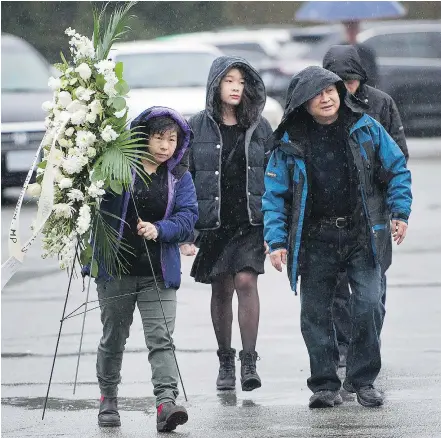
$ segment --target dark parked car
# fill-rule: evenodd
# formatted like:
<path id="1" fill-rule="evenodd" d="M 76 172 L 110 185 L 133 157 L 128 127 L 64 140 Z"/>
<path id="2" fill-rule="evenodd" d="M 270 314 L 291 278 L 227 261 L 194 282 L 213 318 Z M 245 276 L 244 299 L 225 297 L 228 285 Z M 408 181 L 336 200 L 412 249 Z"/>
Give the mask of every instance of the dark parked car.
<path id="1" fill-rule="evenodd" d="M 42 103 L 47 100 L 52 100 L 52 94 L 48 86 L 48 79 L 53 71 L 47 61 L 32 46 L 22 39 L 12 35 L 2 34 L 1 39 L 1 178 L 2 199 L 3 197 L 3 189 L 22 185 L 45 132 L 44 122 L 45 114 L 42 108 Z"/>
<path id="2" fill-rule="evenodd" d="M 407 134 L 426 135 L 440 134 L 441 130 L 441 21 L 391 21 L 389 22 L 365 23 L 358 37 L 358 41 L 373 49 L 376 54 L 379 73 L 379 88 L 393 97 L 400 111 Z M 292 76 L 308 65 L 321 65 L 323 57 L 331 45 L 343 43 L 343 28 L 338 26 L 316 26 L 303 31 L 310 38 L 300 36 L 297 30 L 293 37 L 294 41 L 285 45 L 278 63 L 261 70 L 268 94 L 278 100 L 284 105 L 286 90 Z M 289 56 L 290 43 L 293 50 Z M 295 50 L 300 43 L 301 50 Z M 318 36 L 313 38 L 314 32 Z"/>

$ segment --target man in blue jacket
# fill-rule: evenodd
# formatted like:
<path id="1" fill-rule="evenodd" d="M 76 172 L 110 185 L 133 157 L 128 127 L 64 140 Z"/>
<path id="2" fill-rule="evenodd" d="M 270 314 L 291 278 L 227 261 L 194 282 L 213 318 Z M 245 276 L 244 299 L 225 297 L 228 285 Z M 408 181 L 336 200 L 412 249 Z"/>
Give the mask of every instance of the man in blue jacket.
<path id="1" fill-rule="evenodd" d="M 132 189 L 119 195 L 107 192 L 101 204 L 101 211 L 108 213 L 103 216 L 124 244 L 120 247 L 129 245 L 130 253 L 120 250 L 125 270 L 121 278 L 112 277 L 106 272 L 102 248 L 97 247 L 97 256 L 100 266 L 96 282 L 103 326 L 103 333 L 98 347 L 97 362 L 97 376 L 101 393 L 98 423 L 102 428 L 120 426 L 117 397 L 124 347 L 128 337 L 135 307 L 139 308 L 143 325 L 145 340 L 149 353 L 148 357 L 152 370 L 152 379 L 157 410 L 157 431 L 168 432 L 187 421 L 188 415 L 184 407 L 174 404 L 178 394 L 178 372 L 173 353 L 174 346 L 170 337 L 174 331 L 176 315 L 176 294 L 181 282 L 181 268 L 178 244 L 192 239 L 195 224 L 198 218 L 198 209 L 195 188 L 190 173 L 180 162 L 190 143 L 192 132 L 186 120 L 174 110 L 166 107 L 153 107 L 144 111 L 130 125 L 144 134 L 151 159 L 142 160 L 144 170 L 149 176 L 149 185 L 133 174 Z M 165 325 L 163 311 L 167 320 Z"/>
<path id="2" fill-rule="evenodd" d="M 381 300 L 381 266 L 390 233 L 399 245 L 405 237 L 412 199 L 410 187 L 411 178 L 403 153 L 394 141 L 379 123 L 364 113 L 361 103 L 348 93 L 343 82 L 337 75 L 320 67 L 308 67 L 294 77 L 290 83 L 284 117 L 274 135 L 275 144 L 265 175 L 265 194 L 263 198 L 264 233 L 273 266 L 281 272 L 283 264 L 287 264 L 292 289 L 296 290 L 297 276 L 301 275 L 301 330 L 310 356 L 311 376 L 307 382 L 313 394 L 308 405 L 312 408 L 332 407 L 343 402 L 339 393 L 341 385 L 337 372 L 339 356 L 332 314 L 333 296 L 339 272 L 346 271 L 353 293 L 351 338 L 348 352 L 346 376 L 343 386 L 347 391 L 356 393 L 358 402 L 367 407 L 383 405 L 383 396 L 373 385 L 381 367 L 379 338 L 382 326 L 384 309 Z"/>

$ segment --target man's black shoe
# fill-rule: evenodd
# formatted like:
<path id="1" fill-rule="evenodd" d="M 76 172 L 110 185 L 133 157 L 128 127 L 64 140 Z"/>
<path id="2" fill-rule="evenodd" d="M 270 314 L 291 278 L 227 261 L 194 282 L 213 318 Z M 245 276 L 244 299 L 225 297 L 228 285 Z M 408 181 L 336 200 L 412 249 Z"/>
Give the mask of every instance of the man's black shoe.
<path id="1" fill-rule="evenodd" d="M 121 426 L 120 417 L 118 410 L 117 403 L 117 397 L 107 397 L 101 396 L 100 403 L 98 418 L 98 425 L 101 427 L 116 427 Z"/>
<path id="2" fill-rule="evenodd" d="M 186 410 L 183 406 L 176 405 L 172 402 L 165 402 L 158 406 L 157 411 L 157 432 L 169 432 L 175 430 L 178 425 L 185 424 L 188 420 L 188 414 Z"/>
<path id="3" fill-rule="evenodd" d="M 357 397 L 357 401 L 364 407 L 378 407 L 384 404 L 384 397 L 372 384 L 363 386 L 356 390 L 351 383 L 345 381 L 343 384 L 343 388 L 347 391 L 352 393 L 356 393 Z"/>
<path id="4" fill-rule="evenodd" d="M 217 390 L 231 390 L 235 389 L 236 376 L 235 373 L 235 359 L 236 349 L 230 349 L 228 350 L 218 350 L 217 353 L 220 362 L 219 373 L 217 378 L 216 383 Z"/>
<path id="5" fill-rule="evenodd" d="M 338 391 L 322 390 L 315 393 L 310 397 L 309 404 L 309 408 L 313 409 L 316 408 L 329 408 L 338 405 L 342 404 L 343 401 Z"/>
<path id="6" fill-rule="evenodd" d="M 257 352 L 247 352 L 241 351 L 239 354 L 239 359 L 241 362 L 241 385 L 243 391 L 251 391 L 261 387 L 261 380 L 256 370 L 256 363 L 258 356 Z"/>

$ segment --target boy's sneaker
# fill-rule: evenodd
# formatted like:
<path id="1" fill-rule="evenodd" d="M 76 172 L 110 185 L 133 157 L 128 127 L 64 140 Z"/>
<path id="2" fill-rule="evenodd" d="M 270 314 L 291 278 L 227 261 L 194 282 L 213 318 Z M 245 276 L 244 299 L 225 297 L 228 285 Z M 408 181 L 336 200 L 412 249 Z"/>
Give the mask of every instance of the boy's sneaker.
<path id="1" fill-rule="evenodd" d="M 320 390 L 322 391 L 318 391 L 311 396 L 309 402 L 309 406 L 311 409 L 318 408 L 329 408 L 338 405 L 342 404 L 343 401 L 341 396 L 338 391 L 324 390 Z"/>
<path id="2" fill-rule="evenodd" d="M 120 417 L 118 410 L 117 401 L 117 397 L 107 397 L 101 396 L 100 401 L 100 405 L 98 417 L 98 425 L 101 427 L 116 427 L 121 426 Z"/>
<path id="3" fill-rule="evenodd" d="M 351 383 L 347 381 L 343 382 L 343 388 L 348 392 L 352 393 L 356 393 L 357 397 L 357 401 L 364 407 L 378 407 L 384 404 L 384 398 L 382 394 L 371 384 L 363 386 L 356 390 Z"/>
<path id="4" fill-rule="evenodd" d="M 188 420 L 188 415 L 186 409 L 182 406 L 176 405 L 172 402 L 165 402 L 157 407 L 157 432 L 169 432 L 175 430 L 178 425 L 185 424 Z"/>

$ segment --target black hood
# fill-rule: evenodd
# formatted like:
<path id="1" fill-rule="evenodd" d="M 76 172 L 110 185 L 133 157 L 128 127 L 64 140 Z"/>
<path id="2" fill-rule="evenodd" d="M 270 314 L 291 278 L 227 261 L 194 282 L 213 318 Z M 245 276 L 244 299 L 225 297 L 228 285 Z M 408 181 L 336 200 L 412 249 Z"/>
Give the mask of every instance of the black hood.
<path id="1" fill-rule="evenodd" d="M 304 106 L 306 102 L 314 97 L 327 87 L 335 83 L 340 99 L 340 113 L 345 112 L 346 115 L 352 115 L 357 114 L 358 117 L 369 107 L 347 91 L 345 85 L 341 78 L 335 74 L 321 67 L 315 66 L 310 66 L 293 76 L 289 85 L 287 95 L 287 99 L 282 120 L 278 127 L 274 133 L 274 139 L 279 140 L 283 135 L 289 125 L 291 131 L 296 131 L 301 132 L 307 117 L 311 117 L 307 112 Z"/>
<path id="2" fill-rule="evenodd" d="M 219 85 L 222 78 L 231 68 L 236 67 L 241 69 L 250 77 L 253 82 L 252 87 L 256 90 L 258 97 L 256 104 L 258 107 L 258 114 L 260 115 L 264 108 L 266 100 L 266 92 L 264 84 L 259 74 L 246 59 L 234 56 L 221 56 L 214 60 L 210 69 L 207 83 L 206 100 L 206 109 L 212 116 L 213 112 L 213 103 L 216 89 Z"/>
<path id="3" fill-rule="evenodd" d="M 328 50 L 323 59 L 323 68 L 324 68 L 336 74 L 344 80 L 359 79 L 363 85 L 368 79 L 367 74 L 362 66 L 360 57 L 355 47 L 351 45 L 334 45 Z"/>

